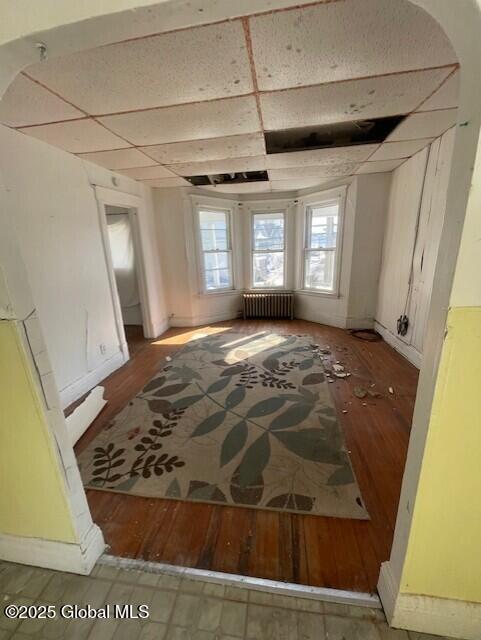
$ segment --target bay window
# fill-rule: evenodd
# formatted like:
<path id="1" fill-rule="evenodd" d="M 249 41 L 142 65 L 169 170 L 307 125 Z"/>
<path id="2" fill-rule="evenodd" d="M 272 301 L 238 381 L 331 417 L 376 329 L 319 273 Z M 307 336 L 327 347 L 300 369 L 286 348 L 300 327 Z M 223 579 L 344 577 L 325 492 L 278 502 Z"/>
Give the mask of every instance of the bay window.
<path id="1" fill-rule="evenodd" d="M 252 288 L 280 288 L 284 286 L 285 280 L 285 212 L 252 213 Z"/>

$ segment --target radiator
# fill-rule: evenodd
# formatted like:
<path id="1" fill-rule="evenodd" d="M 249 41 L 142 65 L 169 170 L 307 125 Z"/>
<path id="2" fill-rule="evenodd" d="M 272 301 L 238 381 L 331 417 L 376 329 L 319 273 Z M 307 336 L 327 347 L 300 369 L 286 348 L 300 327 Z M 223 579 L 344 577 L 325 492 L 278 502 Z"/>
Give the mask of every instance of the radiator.
<path id="1" fill-rule="evenodd" d="M 291 292 L 251 292 L 243 294 L 243 315 L 244 319 L 251 318 L 294 318 L 294 294 Z"/>

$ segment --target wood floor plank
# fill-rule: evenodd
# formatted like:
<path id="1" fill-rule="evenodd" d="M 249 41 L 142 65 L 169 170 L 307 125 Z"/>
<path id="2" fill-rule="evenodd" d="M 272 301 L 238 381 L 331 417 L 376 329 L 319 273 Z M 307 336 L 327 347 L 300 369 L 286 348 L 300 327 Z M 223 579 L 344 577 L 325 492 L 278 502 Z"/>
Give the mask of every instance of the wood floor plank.
<path id="1" fill-rule="evenodd" d="M 249 574 L 251 575 L 256 572 L 263 578 L 275 580 L 281 580 L 280 565 L 281 567 L 279 537 L 280 532 L 279 523 L 279 513 L 272 511 L 257 510 L 256 515 L 256 521 L 255 534 L 252 542 L 249 563 Z"/>
<path id="2" fill-rule="evenodd" d="M 339 360 L 352 375 L 329 385 L 362 495 L 370 515 L 370 521 L 359 521 L 158 499 L 150 499 L 89 489 L 87 495 L 94 521 L 98 523 L 113 554 L 202 568 L 326 587 L 370 591 L 375 589 L 381 562 L 389 558 L 417 385 L 417 370 L 383 341 L 371 343 L 360 340 L 342 330 L 304 321 L 233 320 L 201 328 L 203 333 L 232 330 L 250 335 L 263 331 L 309 335 L 313 342 L 329 348 L 331 352 L 326 358 L 326 367 Z M 77 444 L 75 452 L 80 453 L 148 381 L 163 364 L 165 357 L 175 352 L 195 334 L 200 328 L 172 328 L 156 340 L 144 340 L 138 328 L 127 327 L 127 335 L 131 357 L 130 361 L 102 382 L 108 404 Z M 382 397 L 359 399 L 353 394 L 357 385 L 379 392 Z M 66 410 L 72 411 L 80 400 Z"/>
<path id="3" fill-rule="evenodd" d="M 169 538 L 166 543 L 162 555 L 162 561 L 170 564 L 193 567 L 197 565 L 203 546 L 203 533 L 207 531 L 212 511 L 212 505 L 199 503 L 191 503 L 181 502 L 178 506 L 174 520 L 169 533 Z"/>
<path id="4" fill-rule="evenodd" d="M 228 507 L 222 507 L 219 525 L 219 533 L 211 569 L 218 571 L 223 571 L 229 573 L 238 573 L 243 575 L 248 574 L 248 561 L 250 556 L 252 541 L 254 534 L 254 525 L 256 518 L 256 514 L 250 509 L 245 509 L 230 506 Z"/>

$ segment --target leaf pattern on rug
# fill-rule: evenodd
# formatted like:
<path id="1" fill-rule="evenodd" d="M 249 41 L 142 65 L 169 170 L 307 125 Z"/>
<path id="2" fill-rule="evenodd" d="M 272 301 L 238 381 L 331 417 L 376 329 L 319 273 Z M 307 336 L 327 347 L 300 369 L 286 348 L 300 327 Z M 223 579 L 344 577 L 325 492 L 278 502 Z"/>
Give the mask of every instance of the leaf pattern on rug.
<path id="1" fill-rule="evenodd" d="M 172 359 L 114 419 L 93 441 L 79 457 L 81 473 L 87 487 L 120 491 L 151 497 L 206 501 L 215 503 L 365 519 L 369 517 L 364 507 L 338 422 L 319 354 L 319 348 L 303 336 L 281 335 L 265 332 L 253 335 L 227 332 L 195 338 L 183 347 Z"/>

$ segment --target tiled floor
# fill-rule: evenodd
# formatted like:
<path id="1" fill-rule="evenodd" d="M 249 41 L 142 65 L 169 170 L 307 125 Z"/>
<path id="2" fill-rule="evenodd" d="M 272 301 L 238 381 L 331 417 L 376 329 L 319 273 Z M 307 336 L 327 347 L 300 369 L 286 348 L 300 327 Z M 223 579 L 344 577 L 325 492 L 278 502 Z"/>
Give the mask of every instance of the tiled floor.
<path id="1" fill-rule="evenodd" d="M 388 627 L 380 610 L 325 603 L 315 600 L 273 594 L 170 575 L 122 569 L 98 564 L 90 578 L 0 562 L 0 640 L 34 638 L 38 639 L 141 640 L 423 640 L 430 640 L 430 636 L 393 630 Z M 98 608 L 110 603 L 139 605 L 148 604 L 150 617 L 144 620 L 68 620 L 59 618 L 43 620 L 10 620 L 2 613 L 8 604 L 50 605 L 73 604 Z"/>

